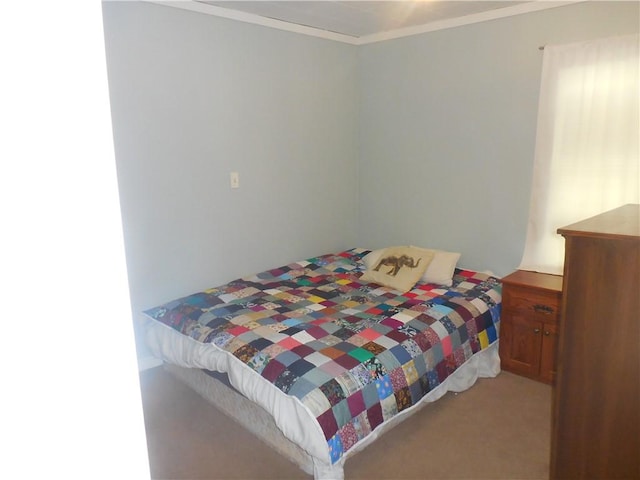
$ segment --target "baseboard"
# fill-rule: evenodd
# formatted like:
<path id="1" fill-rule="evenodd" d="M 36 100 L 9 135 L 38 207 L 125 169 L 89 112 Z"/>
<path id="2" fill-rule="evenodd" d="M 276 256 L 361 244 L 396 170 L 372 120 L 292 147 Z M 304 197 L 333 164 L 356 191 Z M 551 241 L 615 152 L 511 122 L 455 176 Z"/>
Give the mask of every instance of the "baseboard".
<path id="1" fill-rule="evenodd" d="M 138 363 L 138 368 L 140 372 L 146 370 L 160 366 L 163 364 L 162 360 L 152 356 L 146 356 L 144 357 L 140 357 L 137 359 Z"/>

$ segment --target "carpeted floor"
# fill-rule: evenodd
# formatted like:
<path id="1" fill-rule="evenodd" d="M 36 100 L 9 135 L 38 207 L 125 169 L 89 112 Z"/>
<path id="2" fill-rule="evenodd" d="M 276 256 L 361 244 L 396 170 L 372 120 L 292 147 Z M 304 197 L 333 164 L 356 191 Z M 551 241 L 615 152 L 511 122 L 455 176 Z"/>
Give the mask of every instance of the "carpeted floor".
<path id="1" fill-rule="evenodd" d="M 387 433 L 363 451 L 348 460 L 345 465 L 345 480 L 360 479 L 437 479 L 497 479 L 520 480 L 548 478 L 549 456 L 551 387 L 504 371 L 496 379 L 481 379 L 468 391 L 458 394 L 448 394 Z M 276 453 L 237 424 L 219 412 L 197 394 L 159 367 L 140 373 L 151 474 L 153 479 L 311 479 L 309 475 Z"/>

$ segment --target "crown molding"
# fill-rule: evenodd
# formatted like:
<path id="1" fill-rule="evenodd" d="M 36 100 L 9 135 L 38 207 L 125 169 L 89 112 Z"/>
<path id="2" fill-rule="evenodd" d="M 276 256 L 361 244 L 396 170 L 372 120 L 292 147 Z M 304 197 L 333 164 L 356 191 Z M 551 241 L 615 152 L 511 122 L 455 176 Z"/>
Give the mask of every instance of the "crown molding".
<path id="1" fill-rule="evenodd" d="M 210 5 L 191 0 L 175 0 L 171 1 L 159 0 L 142 0 L 149 3 L 177 8 L 243 22 L 267 27 L 290 32 L 302 34 L 355 45 L 359 44 L 359 38 L 334 32 L 282 21 L 244 12 Z"/>
<path id="2" fill-rule="evenodd" d="M 474 14 L 438 21 L 431 22 L 426 24 L 403 28 L 375 34 L 359 37 L 359 43 L 360 45 L 373 43 L 415 35 L 473 24 L 498 19 L 529 13 L 585 2 L 586 0 L 544 1 L 533 1 Z"/>
<path id="3" fill-rule="evenodd" d="M 578 3 L 583 3 L 589 0 L 539 1 L 533 1 L 474 14 L 429 23 L 421 25 L 397 29 L 359 37 L 352 36 L 264 17 L 257 15 L 225 8 L 214 6 L 194 0 L 142 0 L 146 2 L 210 15 L 281 30 L 355 45 L 362 45 L 400 38 L 503 18 L 555 8 Z"/>

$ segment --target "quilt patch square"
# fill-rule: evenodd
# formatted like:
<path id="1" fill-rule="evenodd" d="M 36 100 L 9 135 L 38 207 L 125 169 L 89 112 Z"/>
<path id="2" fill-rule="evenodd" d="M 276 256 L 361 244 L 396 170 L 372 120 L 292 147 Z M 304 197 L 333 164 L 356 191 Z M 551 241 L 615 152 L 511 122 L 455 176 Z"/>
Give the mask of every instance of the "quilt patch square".
<path id="1" fill-rule="evenodd" d="M 366 407 L 362 391 L 358 391 L 347 399 L 348 406 L 352 417 L 356 417 L 357 416 L 364 411 L 365 411 Z"/>
<path id="2" fill-rule="evenodd" d="M 372 382 L 364 386 L 362 390 L 361 389 L 363 399 L 366 407 L 367 411 L 373 407 L 379 404 L 379 397 L 377 392 L 377 388 L 375 384 L 375 379 L 372 378 Z"/>
<path id="3" fill-rule="evenodd" d="M 396 407 L 398 412 L 402 411 L 411 406 L 412 406 L 413 402 L 411 392 L 408 386 L 406 386 L 401 388 L 394 393 L 396 402 Z"/>
<path id="4" fill-rule="evenodd" d="M 268 380 L 273 382 L 286 370 L 286 366 L 282 364 L 276 360 L 272 360 L 266 365 L 262 371 L 262 376 Z"/>
<path id="5" fill-rule="evenodd" d="M 316 368 L 322 371 L 329 375 L 333 378 L 338 376 L 347 370 L 348 368 L 337 362 L 341 359 L 351 358 L 344 355 L 338 358 L 331 362 L 325 363 Z"/>
<path id="6" fill-rule="evenodd" d="M 356 359 L 349 354 L 343 354 L 343 355 L 334 359 L 334 362 L 343 368 L 348 370 L 353 368 L 362 363 Z"/>
<path id="7" fill-rule="evenodd" d="M 295 347 L 290 350 L 301 358 L 307 357 L 307 356 L 312 354 L 316 351 L 308 345 L 307 344 L 303 344 Z"/>
<path id="8" fill-rule="evenodd" d="M 365 338 L 358 334 L 351 336 L 348 341 L 357 347 L 360 347 L 369 342 L 369 340 Z"/>
<path id="9" fill-rule="evenodd" d="M 323 349 L 319 352 L 326 356 L 334 360 L 344 355 L 345 353 L 344 351 L 334 347 L 330 346 L 328 347 Z"/>
<path id="10" fill-rule="evenodd" d="M 288 366 L 297 361 L 300 360 L 300 356 L 291 351 L 289 351 L 285 350 L 276 357 L 277 361 L 282 364 L 288 367 Z"/>
<path id="11" fill-rule="evenodd" d="M 378 367 L 379 372 L 386 373 L 386 372 L 398 367 L 404 362 L 396 356 L 395 352 L 389 351 L 384 351 L 376 356 L 375 359 L 380 365 L 379 369 Z M 400 345 L 399 348 L 403 348 Z M 404 351 L 406 356 L 406 351 L 402 350 Z M 407 357 L 407 361 L 409 360 Z"/>
<path id="12" fill-rule="evenodd" d="M 323 370 L 319 366 L 306 373 L 303 377 L 307 379 L 311 383 L 312 383 L 317 387 L 327 382 L 333 378 L 333 375 Z"/>
<path id="13" fill-rule="evenodd" d="M 370 341 L 361 346 L 361 347 L 369 352 L 374 356 L 378 355 L 384 352 L 386 349 L 380 345 L 374 342 Z"/>
<path id="14" fill-rule="evenodd" d="M 333 410 L 329 409 L 317 417 L 318 422 L 320 425 L 324 433 L 327 440 L 334 436 L 338 429 L 338 425 Z M 340 452 L 341 457 L 342 452 Z M 341 445 L 341 439 L 340 442 Z"/>
<path id="15" fill-rule="evenodd" d="M 352 350 L 347 354 L 357 360 L 358 363 L 363 363 L 370 359 L 374 357 L 374 354 L 368 350 L 367 350 L 363 348 L 357 348 Z"/>
<path id="16" fill-rule="evenodd" d="M 343 428 L 344 426 L 348 424 L 352 417 L 349 407 L 347 399 L 344 399 L 332 407 L 332 411 L 339 429 Z M 344 443 L 344 437 L 343 440 L 343 445 Z"/>
<path id="17" fill-rule="evenodd" d="M 332 360 L 327 356 L 319 352 L 315 351 L 305 357 L 304 357 L 306 361 L 311 363 L 316 367 L 328 362 Z"/>
<path id="18" fill-rule="evenodd" d="M 288 366 L 288 370 L 295 374 L 298 377 L 302 377 L 308 372 L 312 370 L 317 367 L 313 364 L 304 359 L 299 359 Z"/>
<path id="19" fill-rule="evenodd" d="M 375 339 L 375 343 L 380 346 L 388 350 L 396 346 L 400 343 L 386 336 L 382 336 Z"/>
<path id="20" fill-rule="evenodd" d="M 374 429 L 383 422 L 382 403 L 377 403 L 371 407 L 367 409 L 367 418 L 373 430 Z"/>

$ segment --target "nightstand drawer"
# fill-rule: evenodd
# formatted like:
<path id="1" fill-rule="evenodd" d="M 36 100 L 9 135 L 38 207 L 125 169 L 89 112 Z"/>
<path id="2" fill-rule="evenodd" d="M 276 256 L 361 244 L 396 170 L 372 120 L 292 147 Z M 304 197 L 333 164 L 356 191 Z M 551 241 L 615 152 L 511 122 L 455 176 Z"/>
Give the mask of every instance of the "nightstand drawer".
<path id="1" fill-rule="evenodd" d="M 530 318 L 535 318 L 544 321 L 558 322 L 560 306 L 560 295 L 555 293 L 532 289 L 532 288 L 509 285 L 504 287 L 503 296 L 503 309 L 508 310 L 516 311 L 526 315 Z"/>

